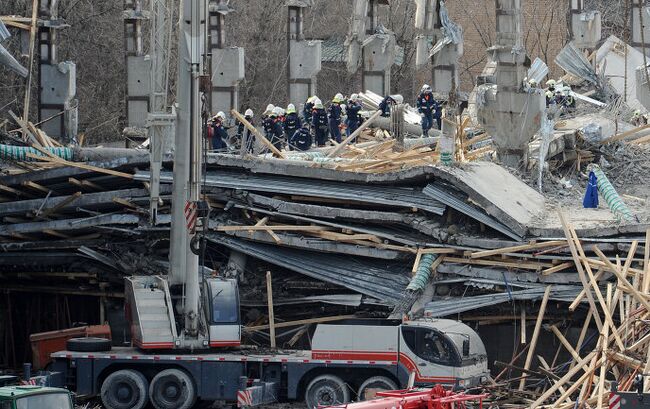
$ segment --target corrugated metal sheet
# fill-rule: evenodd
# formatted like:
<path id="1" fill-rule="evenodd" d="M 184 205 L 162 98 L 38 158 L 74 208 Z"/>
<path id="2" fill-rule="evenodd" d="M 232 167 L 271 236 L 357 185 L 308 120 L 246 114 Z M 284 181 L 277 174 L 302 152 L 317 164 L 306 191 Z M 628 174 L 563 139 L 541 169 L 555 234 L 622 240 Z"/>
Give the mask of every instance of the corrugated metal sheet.
<path id="1" fill-rule="evenodd" d="M 3 22 L 0 19 L 0 42 L 2 42 L 7 39 L 11 37 L 11 35 L 10 33 Z"/>
<path id="2" fill-rule="evenodd" d="M 392 305 L 399 301 L 402 289 L 409 283 L 408 274 L 410 270 L 410 266 L 397 262 L 383 261 L 358 257 L 341 257 L 337 255 L 333 255 L 251 242 L 220 234 L 209 234 L 208 238 L 212 243 L 222 245 L 273 264 L 313 278 L 341 286 L 362 294 L 384 301 Z"/>
<path id="3" fill-rule="evenodd" d="M 243 190 L 339 199 L 374 204 L 390 205 L 409 208 L 413 207 L 439 215 L 444 214 L 445 206 L 441 203 L 424 194 L 421 190 L 399 187 L 377 186 L 325 181 L 301 178 L 267 175 L 249 175 L 245 174 L 219 171 L 209 171 L 205 177 L 206 186 Z M 160 177 L 161 183 L 172 183 L 172 172 L 163 172 Z M 136 172 L 135 180 L 149 181 L 149 172 Z"/>
<path id="4" fill-rule="evenodd" d="M 501 223 L 479 210 L 459 199 L 453 195 L 438 187 L 430 184 L 423 191 L 424 194 L 447 205 L 460 212 L 492 228 L 517 241 L 522 241 L 523 237 L 517 234 Z"/>
<path id="5" fill-rule="evenodd" d="M 508 302 L 512 300 L 523 301 L 539 300 L 543 297 L 545 290 L 545 285 L 538 288 L 526 289 L 524 290 L 482 295 L 467 297 L 455 297 L 436 300 L 426 304 L 425 309 L 425 316 L 434 317 L 442 317 L 492 306 Z M 578 286 L 553 286 L 550 295 L 550 299 L 565 302 L 572 302 L 583 289 Z"/>

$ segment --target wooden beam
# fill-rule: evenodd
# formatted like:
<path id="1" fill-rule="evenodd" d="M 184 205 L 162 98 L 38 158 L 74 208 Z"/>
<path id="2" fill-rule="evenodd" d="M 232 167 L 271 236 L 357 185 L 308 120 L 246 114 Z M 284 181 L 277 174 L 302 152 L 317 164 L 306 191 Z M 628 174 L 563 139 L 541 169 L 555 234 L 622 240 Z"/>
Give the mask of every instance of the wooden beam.
<path id="1" fill-rule="evenodd" d="M 290 225 L 274 225 L 270 226 L 217 226 L 214 230 L 223 232 L 236 231 L 320 231 L 328 228 L 321 226 L 304 225 L 306 226 Z"/>
<path id="2" fill-rule="evenodd" d="M 639 302 L 645 307 L 647 312 L 650 312 L 650 304 L 645 296 L 633 287 L 629 282 L 626 277 L 624 277 L 618 267 L 613 265 L 609 260 L 595 244 L 592 248 L 599 257 L 609 268 L 617 277 L 619 281 L 628 292 Z M 619 334 L 616 330 L 613 334 Z M 625 351 L 625 348 L 620 349 Z"/>
<path id="3" fill-rule="evenodd" d="M 275 329 L 281 328 L 297 326 L 316 323 L 321 323 L 337 321 L 355 318 L 355 315 L 340 315 L 336 316 L 324 317 L 308 319 L 276 323 L 275 324 Z M 269 329 L 269 325 L 259 325 L 257 326 L 252 326 L 244 327 L 244 331 L 256 331 Z"/>
<path id="4" fill-rule="evenodd" d="M 571 227 L 567 221 L 562 211 L 558 209 L 558 214 L 566 237 L 569 245 L 574 262 L 584 289 L 592 311 L 594 312 L 593 316 L 599 330 L 602 330 L 602 322 L 596 306 L 596 304 L 590 289 L 590 285 L 582 265 L 581 256 L 578 252 L 579 241 L 573 235 Z"/>
<path id="5" fill-rule="evenodd" d="M 102 168 L 94 166 L 79 162 L 75 162 L 67 161 L 61 158 L 57 157 L 44 157 L 28 153 L 27 156 L 28 157 L 42 161 L 58 164 L 64 166 L 68 166 L 96 172 L 106 174 L 108 175 L 121 177 L 129 179 L 133 179 L 134 175 L 109 169 Z"/>
<path id="6" fill-rule="evenodd" d="M 543 321 L 547 303 L 549 298 L 552 286 L 547 286 L 541 303 L 531 341 L 531 345 L 528 352 L 524 366 L 524 369 L 528 370 L 532 362 L 541 327 Z M 524 375 L 520 381 L 519 390 L 524 390 L 526 378 Z"/>
<path id="7" fill-rule="evenodd" d="M 577 363 L 579 364 L 569 371 L 561 378 L 557 381 L 548 389 L 534 402 L 530 404 L 530 408 L 533 409 L 537 408 L 549 398 L 561 387 L 574 377 L 577 372 L 581 370 L 581 369 L 587 362 L 593 358 L 595 352 L 591 352 L 581 360 Z"/>
<path id="8" fill-rule="evenodd" d="M 47 194 L 51 192 L 55 194 L 55 192 L 48 188 L 34 182 L 30 181 L 25 181 L 20 184 L 23 186 L 31 189 L 37 191 Z"/>
<path id="9" fill-rule="evenodd" d="M 266 277 L 267 298 L 268 310 L 268 315 L 270 335 L 270 344 L 271 348 L 276 349 L 275 328 L 274 307 L 273 303 L 272 284 L 272 279 L 271 272 L 267 270 Z"/>
<path id="10" fill-rule="evenodd" d="M 564 262 L 553 267 L 546 269 L 542 271 L 542 275 L 548 275 L 564 270 L 573 266 L 575 264 L 572 262 Z"/>
<path id="11" fill-rule="evenodd" d="M 267 138 L 263 135 L 242 115 L 237 111 L 233 109 L 230 113 L 248 129 L 265 145 L 277 156 L 285 160 L 286 155 L 275 147 Z"/>
<path id="12" fill-rule="evenodd" d="M 378 110 L 369 117 L 364 123 L 327 155 L 328 158 L 332 158 L 338 155 L 344 148 L 344 147 L 357 138 L 358 135 L 366 128 L 371 125 L 373 121 L 381 115 L 381 111 Z"/>
<path id="13" fill-rule="evenodd" d="M 29 55 L 27 68 L 28 72 L 27 80 L 24 99 L 23 115 L 24 121 L 29 122 L 29 111 L 31 96 L 32 72 L 35 50 L 34 51 L 37 30 L 38 6 L 38 0 L 32 0 L 32 14 L 30 30 L 29 47 Z M 24 140 L 27 140 L 27 134 L 23 135 Z"/>
<path id="14" fill-rule="evenodd" d="M 650 128 L 650 125 L 643 125 L 638 127 L 637 127 L 627 131 L 621 133 L 610 137 L 600 142 L 601 146 L 609 143 L 618 141 L 626 138 L 627 137 L 646 129 Z"/>
<path id="15" fill-rule="evenodd" d="M 474 259 L 475 258 L 479 258 L 502 254 L 523 252 L 524 251 L 539 249 L 549 247 L 554 247 L 566 244 L 566 241 L 562 240 L 557 240 L 555 241 L 551 241 L 538 243 L 532 242 L 528 244 L 509 247 L 505 247 L 497 249 L 475 252 L 471 253 L 470 257 Z"/>
<path id="16" fill-rule="evenodd" d="M 43 210 L 43 212 L 39 214 L 38 218 L 45 218 L 55 213 L 59 210 L 69 205 L 73 202 L 80 198 L 82 194 L 81 192 L 76 192 L 65 199 L 56 205 L 50 208 Z"/>

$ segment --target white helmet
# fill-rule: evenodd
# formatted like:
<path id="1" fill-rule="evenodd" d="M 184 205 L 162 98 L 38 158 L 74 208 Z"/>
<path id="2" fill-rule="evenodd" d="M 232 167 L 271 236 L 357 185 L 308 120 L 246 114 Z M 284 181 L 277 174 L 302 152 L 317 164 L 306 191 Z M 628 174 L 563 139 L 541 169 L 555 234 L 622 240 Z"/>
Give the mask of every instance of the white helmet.
<path id="1" fill-rule="evenodd" d="M 264 112 L 265 114 L 269 114 L 274 110 L 275 106 L 272 104 L 268 104 Z"/>
<path id="2" fill-rule="evenodd" d="M 556 85 L 556 81 L 552 79 L 549 79 L 546 83 L 547 86 L 554 86 Z"/>
<path id="3" fill-rule="evenodd" d="M 219 111 L 215 116 L 215 118 L 220 118 L 218 119 L 225 120 L 226 118 L 225 113 L 223 111 Z"/>
<path id="4" fill-rule="evenodd" d="M 272 111 L 273 114 L 277 116 L 282 115 L 282 108 L 280 107 L 274 107 Z"/>
<path id="5" fill-rule="evenodd" d="M 422 92 L 429 91 L 431 91 L 432 90 L 430 86 L 428 84 L 424 84 L 421 89 Z"/>
<path id="6" fill-rule="evenodd" d="M 295 105 L 291 103 L 289 105 L 288 103 L 287 109 L 286 111 L 290 113 L 296 111 Z"/>
<path id="7" fill-rule="evenodd" d="M 314 101 L 314 107 L 318 109 L 323 109 L 324 107 L 321 100 L 317 98 Z"/>
<path id="8" fill-rule="evenodd" d="M 253 109 L 247 109 L 245 112 L 245 117 L 251 117 L 251 119 L 254 115 L 253 111 L 251 110 Z"/>
<path id="9" fill-rule="evenodd" d="M 359 98 L 358 94 L 354 93 L 353 93 L 350 98 L 351 101 L 355 101 Z"/>

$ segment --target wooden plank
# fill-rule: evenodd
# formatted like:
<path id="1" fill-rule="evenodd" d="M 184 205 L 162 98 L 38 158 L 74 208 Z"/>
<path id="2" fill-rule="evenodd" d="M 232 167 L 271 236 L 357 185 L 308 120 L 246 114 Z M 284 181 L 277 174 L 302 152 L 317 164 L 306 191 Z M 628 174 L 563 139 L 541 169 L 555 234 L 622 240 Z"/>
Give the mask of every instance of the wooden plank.
<path id="1" fill-rule="evenodd" d="M 41 213 L 37 216 L 42 219 L 47 217 L 55 213 L 59 210 L 67 206 L 82 196 L 82 192 L 76 192 L 65 199 L 56 205 L 50 208 L 46 209 Z"/>
<path id="2" fill-rule="evenodd" d="M 28 72 L 24 99 L 23 114 L 24 121 L 29 121 L 29 110 L 31 99 L 32 71 L 34 61 L 37 26 L 38 8 L 38 0 L 32 0 L 32 14 L 30 30 L 29 47 L 29 55 L 27 68 Z M 27 134 L 23 135 L 24 140 L 27 140 Z"/>
<path id="3" fill-rule="evenodd" d="M 79 162 L 70 162 L 58 157 L 45 158 L 41 156 L 35 155 L 28 153 L 27 157 L 47 162 L 54 163 L 64 166 L 68 166 L 96 172 L 105 174 L 115 176 L 121 177 L 129 179 L 133 179 L 134 175 L 109 169 L 102 168 L 94 166 Z"/>
<path id="4" fill-rule="evenodd" d="M 419 266 L 422 255 L 422 253 L 420 249 L 418 249 L 416 255 L 416 256 L 412 269 L 411 273 L 414 275 L 416 273 Z"/>
<path id="5" fill-rule="evenodd" d="M 621 133 L 610 137 L 600 142 L 600 145 L 604 145 L 609 143 L 618 141 L 626 138 L 627 137 L 646 129 L 650 128 L 650 124 L 646 124 Z"/>
<path id="6" fill-rule="evenodd" d="M 624 277 L 618 267 L 613 265 L 609 260 L 595 244 L 592 248 L 598 256 L 609 268 L 617 277 L 619 279 L 619 283 L 639 302 L 646 308 L 646 311 L 650 312 L 650 304 L 647 300 L 646 297 L 633 287 L 629 282 L 625 276 Z M 625 350 L 625 348 L 621 348 L 621 350 Z M 617 334 L 616 330 L 614 333 Z"/>
<path id="7" fill-rule="evenodd" d="M 526 251 L 558 246 L 566 244 L 566 241 L 562 240 L 557 240 L 555 241 L 551 241 L 538 243 L 532 242 L 528 244 L 501 248 L 491 250 L 481 251 L 471 253 L 470 258 L 479 258 L 502 254 L 523 252 Z"/>
<path id="8" fill-rule="evenodd" d="M 45 229 L 44 231 L 43 229 L 43 233 L 56 237 L 64 239 L 71 239 L 71 236 L 64 234 L 54 230 L 49 229 Z"/>
<path id="9" fill-rule="evenodd" d="M 138 209 L 138 207 L 129 201 L 125 199 L 121 198 L 113 198 L 112 201 L 113 203 L 118 204 L 125 207 L 132 209 Z"/>
<path id="10" fill-rule="evenodd" d="M 570 305 L 569 307 L 569 311 L 574 311 L 582 301 L 582 300 L 585 296 L 585 291 L 587 290 L 583 287 L 582 291 L 579 294 L 575 299 Z M 595 279 L 598 280 L 604 275 L 604 273 L 601 268 L 595 275 Z"/>
<path id="11" fill-rule="evenodd" d="M 569 224 L 566 219 L 562 211 L 558 209 L 558 213 L 567 241 L 568 241 L 572 256 L 581 281 L 591 308 L 594 314 L 594 319 L 600 331 L 602 328 L 602 322 L 600 316 L 596 307 L 596 303 L 590 290 L 590 285 L 582 265 L 581 256 L 578 252 L 579 240 L 576 242 Z"/>
<path id="12" fill-rule="evenodd" d="M 477 265 L 505 267 L 511 268 L 524 269 L 539 271 L 545 268 L 549 268 L 553 266 L 549 263 L 516 261 L 510 262 L 506 262 L 493 260 L 473 259 L 467 259 L 455 257 L 447 257 L 446 260 L 451 263 L 470 264 Z"/>
<path id="13" fill-rule="evenodd" d="M 19 197 L 25 197 L 33 199 L 37 197 L 33 195 L 25 193 L 19 190 L 3 185 L 0 184 L 0 191 L 3 192 L 12 194 Z"/>
<path id="14" fill-rule="evenodd" d="M 539 334 L 544 317 L 545 311 L 548 301 L 552 287 L 549 284 L 546 288 L 540 307 L 531 340 L 531 345 L 528 352 L 524 366 L 524 369 L 528 370 L 530 367 L 536 346 L 539 336 Z M 520 381 L 519 390 L 523 391 L 525 386 L 526 378 L 524 375 Z"/>
<path id="15" fill-rule="evenodd" d="M 271 348 L 276 349 L 275 329 L 274 308 L 273 302 L 272 285 L 272 279 L 271 272 L 267 270 L 266 277 L 267 300 L 270 337 L 270 344 Z"/>
<path id="16" fill-rule="evenodd" d="M 564 262 L 566 263 L 562 263 L 555 266 L 542 271 L 542 275 L 546 276 L 566 269 L 571 267 L 575 264 L 572 262 Z"/>
<path id="17" fill-rule="evenodd" d="M 286 156 L 279 150 L 263 135 L 242 115 L 237 111 L 233 109 L 231 112 L 232 115 L 248 129 L 265 145 L 277 156 L 285 160 Z"/>
<path id="18" fill-rule="evenodd" d="M 23 132 L 23 138 L 24 140 L 28 140 L 35 146 L 40 145 L 39 141 L 36 138 L 29 130 L 27 124 L 20 118 L 14 113 L 10 110 L 8 112 L 13 119 L 20 127 Z"/>
<path id="19" fill-rule="evenodd" d="M 23 186 L 31 189 L 37 191 L 47 194 L 51 192 L 55 194 L 55 192 L 48 188 L 34 182 L 30 181 L 25 181 L 20 184 Z"/>
<path id="20" fill-rule="evenodd" d="M 316 323 L 321 323 L 337 321 L 355 318 L 355 315 L 340 315 L 336 316 L 324 317 L 308 319 L 276 323 L 275 324 L 275 329 L 281 328 L 297 326 Z M 269 325 L 259 325 L 257 326 L 250 326 L 242 328 L 246 331 L 256 331 L 269 329 Z"/>
<path id="21" fill-rule="evenodd" d="M 381 111 L 378 110 L 372 115 L 356 130 L 347 138 L 326 156 L 329 158 L 332 158 L 338 155 L 342 151 L 344 147 L 357 138 L 358 135 L 366 128 L 377 118 L 381 115 Z"/>
<path id="22" fill-rule="evenodd" d="M 645 243 L 643 249 L 643 286 L 641 290 L 644 294 L 648 294 L 650 291 L 650 228 L 645 233 Z"/>
<path id="23" fill-rule="evenodd" d="M 271 226 L 220 226 L 216 227 L 215 231 L 221 231 L 225 232 L 234 231 L 319 231 L 328 229 L 322 226 L 311 226 L 283 225 L 273 225 Z"/>
<path id="24" fill-rule="evenodd" d="M 601 364 L 599 377 L 597 391 L 599 391 L 597 403 L 598 401 L 597 407 L 600 408 L 604 407 L 603 402 L 603 394 L 605 391 L 605 381 L 607 366 L 607 356 L 609 328 L 609 322 L 606 322 L 603 329 L 602 338 L 602 345 L 601 343 L 603 361 Z M 612 284 L 608 282 L 606 296 L 607 308 L 610 309 L 612 300 Z"/>
<path id="25" fill-rule="evenodd" d="M 554 394 L 557 390 L 573 378 L 582 367 L 589 361 L 594 357 L 595 352 L 591 352 L 581 360 L 578 363 L 574 368 L 570 370 L 561 378 L 557 381 L 548 389 L 535 401 L 531 404 L 529 408 L 534 409 L 538 407 Z M 577 386 L 577 383 L 573 384 Z"/>
<path id="26" fill-rule="evenodd" d="M 520 342 L 521 344 L 525 344 L 527 343 L 526 322 L 526 310 L 522 305 L 520 313 Z"/>

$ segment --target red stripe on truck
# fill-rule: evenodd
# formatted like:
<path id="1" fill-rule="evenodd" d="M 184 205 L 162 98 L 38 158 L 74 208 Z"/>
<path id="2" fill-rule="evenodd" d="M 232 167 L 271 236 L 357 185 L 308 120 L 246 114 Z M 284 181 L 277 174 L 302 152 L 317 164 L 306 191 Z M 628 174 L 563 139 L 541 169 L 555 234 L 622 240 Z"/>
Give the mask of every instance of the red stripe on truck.
<path id="1" fill-rule="evenodd" d="M 367 361 L 397 361 L 397 352 L 359 351 L 338 351 L 312 350 L 312 359 L 331 360 L 341 360 L 348 361 L 346 360 Z"/>

